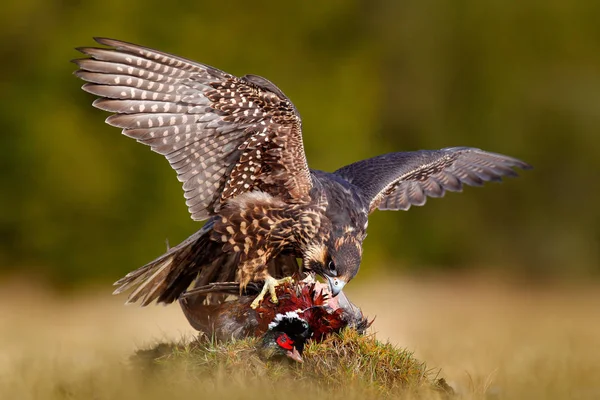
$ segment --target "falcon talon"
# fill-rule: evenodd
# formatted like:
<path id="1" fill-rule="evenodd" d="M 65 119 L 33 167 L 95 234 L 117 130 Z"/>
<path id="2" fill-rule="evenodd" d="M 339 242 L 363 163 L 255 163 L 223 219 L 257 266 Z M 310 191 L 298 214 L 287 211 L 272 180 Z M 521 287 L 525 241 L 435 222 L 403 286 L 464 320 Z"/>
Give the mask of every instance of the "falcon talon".
<path id="1" fill-rule="evenodd" d="M 251 306 L 254 309 L 258 308 L 260 304 L 264 299 L 264 297 L 268 292 L 270 295 L 271 302 L 275 304 L 279 302 L 276 294 L 276 290 L 277 286 L 287 283 L 292 282 L 292 278 L 288 277 L 278 280 L 270 276 L 265 277 L 265 281 L 262 290 L 252 303 Z"/>
<path id="2" fill-rule="evenodd" d="M 461 191 L 464 185 L 480 186 L 485 182 L 517 175 L 515 168 L 530 169 L 528 164 L 515 158 L 468 147 L 388 153 L 345 166 L 332 173 L 310 169 L 304 152 L 300 114 L 289 98 L 273 83 L 257 75 L 235 76 L 210 66 L 134 44 L 108 38 L 95 38 L 103 47 L 78 47 L 87 57 L 73 61 L 80 67 L 74 74 L 86 82 L 82 89 L 99 97 L 92 105 L 113 114 L 105 121 L 165 157 L 183 184 L 184 194 L 192 219 L 207 222 L 200 230 L 162 256 L 118 280 L 115 294 L 133 288 L 127 303 L 140 302 L 143 307 L 153 302 L 171 304 L 189 286 L 201 287 L 214 282 L 235 280 L 249 284 L 262 280 L 271 265 L 277 276 L 290 276 L 301 270 L 296 259 L 302 259 L 302 269 L 315 273 L 327 280 L 332 298 L 342 294 L 342 288 L 357 275 L 362 260 L 362 245 L 367 233 L 369 214 L 377 210 L 404 210 L 425 204 L 428 197 L 442 197 L 447 191 Z M 257 307 L 268 291 L 275 300 L 275 279 L 268 277 L 260 294 L 251 305 Z M 215 295 L 201 300 L 220 302 L 224 298 Z"/>
<path id="3" fill-rule="evenodd" d="M 278 285 L 283 284 L 288 284 L 294 282 L 294 280 L 291 276 L 289 277 L 285 277 L 281 279 L 278 280 Z"/>

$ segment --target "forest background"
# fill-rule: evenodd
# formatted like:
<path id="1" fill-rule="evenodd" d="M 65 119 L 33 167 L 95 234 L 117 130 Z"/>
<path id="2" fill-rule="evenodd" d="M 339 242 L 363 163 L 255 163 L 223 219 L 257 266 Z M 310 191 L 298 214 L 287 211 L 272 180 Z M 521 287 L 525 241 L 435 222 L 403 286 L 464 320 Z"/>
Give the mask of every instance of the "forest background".
<path id="1" fill-rule="evenodd" d="M 361 274 L 368 276 L 375 272 L 486 271 L 528 278 L 587 279 L 600 274 L 600 23 L 600 2 L 594 1 L 371 1 L 273 2 L 262 1 L 188 2 L 147 0 L 57 1 L 24 0 L 8 2 L 0 16 L 0 86 L 2 95 L 0 111 L 0 270 L 3 276 L 18 274 L 68 287 L 80 282 L 111 281 L 163 253 L 166 239 L 174 246 L 201 226 L 189 218 L 179 182 L 165 160 L 103 123 L 107 114 L 91 107 L 92 96 L 82 91 L 70 60 L 80 56 L 73 48 L 94 45 L 92 36 L 106 36 L 137 43 L 212 65 L 239 76 L 252 72 L 272 80 L 292 99 L 302 115 L 306 151 L 311 168 L 331 171 L 351 162 L 386 152 L 462 146 L 472 146 L 521 158 L 536 167 L 517 178 L 429 201 L 425 207 L 413 207 L 409 212 L 375 212 L 371 218 Z"/>

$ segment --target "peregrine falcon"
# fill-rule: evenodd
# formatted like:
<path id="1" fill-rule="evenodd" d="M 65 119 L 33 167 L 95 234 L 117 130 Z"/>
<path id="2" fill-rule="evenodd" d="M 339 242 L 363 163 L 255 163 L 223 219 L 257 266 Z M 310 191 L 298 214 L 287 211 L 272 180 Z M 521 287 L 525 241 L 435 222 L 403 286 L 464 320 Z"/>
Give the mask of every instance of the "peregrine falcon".
<path id="1" fill-rule="evenodd" d="M 174 301 L 193 284 L 197 287 L 213 282 L 238 281 L 243 289 L 249 282 L 264 282 L 262 291 L 251 305 L 256 309 L 267 292 L 276 303 L 276 286 L 300 270 L 315 273 L 326 279 L 334 296 L 358 273 L 362 255 L 362 243 L 366 236 L 369 214 L 375 210 L 407 210 L 413 205 L 423 205 L 428 197 L 442 197 L 446 191 L 461 191 L 463 184 L 479 186 L 485 181 L 499 181 L 504 176 L 516 176 L 514 168 L 529 169 L 529 165 L 515 158 L 466 147 L 391 153 L 354 163 L 331 173 L 309 169 L 303 149 L 301 118 L 296 108 L 280 89 L 266 79 L 255 75 L 237 77 L 209 66 L 148 48 L 112 39 L 95 38 L 102 48 L 87 47 L 77 48 L 89 58 L 73 60 L 80 68 L 74 74 L 87 82 L 82 89 L 99 97 L 92 105 L 112 113 L 106 122 L 166 157 L 183 185 L 185 200 L 193 220 L 208 221 L 198 232 L 154 261 L 130 273 L 115 283 L 117 293 L 134 288 L 127 301 L 146 305 L 154 301 L 168 303 Z M 297 258 L 303 260 L 299 268 Z"/>

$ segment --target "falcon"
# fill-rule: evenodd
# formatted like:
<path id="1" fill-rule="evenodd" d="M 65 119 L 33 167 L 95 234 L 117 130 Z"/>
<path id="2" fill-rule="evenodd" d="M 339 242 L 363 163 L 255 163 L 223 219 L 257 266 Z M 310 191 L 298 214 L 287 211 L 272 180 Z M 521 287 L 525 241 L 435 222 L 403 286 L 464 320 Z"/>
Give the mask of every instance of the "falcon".
<path id="1" fill-rule="evenodd" d="M 257 308 L 267 293 L 277 303 L 276 286 L 300 271 L 319 275 L 327 281 L 334 297 L 359 271 L 369 214 L 376 210 L 407 210 L 413 205 L 422 206 L 428 197 L 441 197 L 448 191 L 461 191 L 463 185 L 480 186 L 486 181 L 498 181 L 505 176 L 516 176 L 514 168 L 529 169 L 529 165 L 515 158 L 466 147 L 391 153 L 356 162 L 331 173 L 309 169 L 303 147 L 301 118 L 296 108 L 278 87 L 266 79 L 255 75 L 237 77 L 204 64 L 144 47 L 113 39 L 95 38 L 104 48 L 86 47 L 77 49 L 89 57 L 73 61 L 80 67 L 74 74 L 87 82 L 82 89 L 99 97 L 92 105 L 113 114 L 105 121 L 165 157 L 182 183 L 186 202 L 192 219 L 206 222 L 200 230 L 159 258 L 130 273 L 115 283 L 117 293 L 133 288 L 127 302 L 139 302 L 144 306 L 153 302 L 172 303 L 193 284 L 196 288 L 214 282 L 237 281 L 242 289 L 251 282 L 265 282 L 251 306 Z"/>

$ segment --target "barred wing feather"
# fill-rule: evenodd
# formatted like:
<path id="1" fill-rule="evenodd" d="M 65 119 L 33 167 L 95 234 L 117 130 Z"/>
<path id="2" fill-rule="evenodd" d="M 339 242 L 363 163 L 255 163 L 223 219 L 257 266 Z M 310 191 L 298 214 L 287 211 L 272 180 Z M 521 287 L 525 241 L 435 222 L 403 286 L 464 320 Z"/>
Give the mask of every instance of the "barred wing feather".
<path id="1" fill-rule="evenodd" d="M 73 61 L 81 68 L 75 74 L 87 82 L 82 89 L 99 97 L 94 103 L 94 107 L 114 113 L 107 119 L 107 123 L 123 129 L 124 134 L 150 146 L 154 151 L 165 156 L 183 184 L 186 202 L 193 219 L 204 220 L 217 212 L 225 201 L 245 192 L 261 190 L 291 202 L 306 201 L 312 183 L 303 148 L 300 117 L 292 103 L 275 85 L 263 78 L 252 75 L 238 78 L 215 68 L 151 49 L 112 39 L 96 38 L 96 42 L 109 47 L 101 48 L 86 47 L 77 49 L 90 57 Z"/>
<path id="2" fill-rule="evenodd" d="M 425 204 L 427 197 L 443 197 L 446 191 L 461 191 L 464 184 L 474 186 L 480 186 L 487 181 L 501 181 L 504 176 L 518 176 L 512 168 L 531 169 L 529 165 L 522 161 L 508 156 L 483 151 L 479 149 L 466 147 L 456 147 L 437 150 L 424 150 L 413 152 L 403 152 L 391 153 L 360 161 L 342 168 L 334 172 L 356 186 L 370 205 L 370 213 L 376 209 L 385 210 L 408 210 L 412 205 L 420 206 Z"/>

